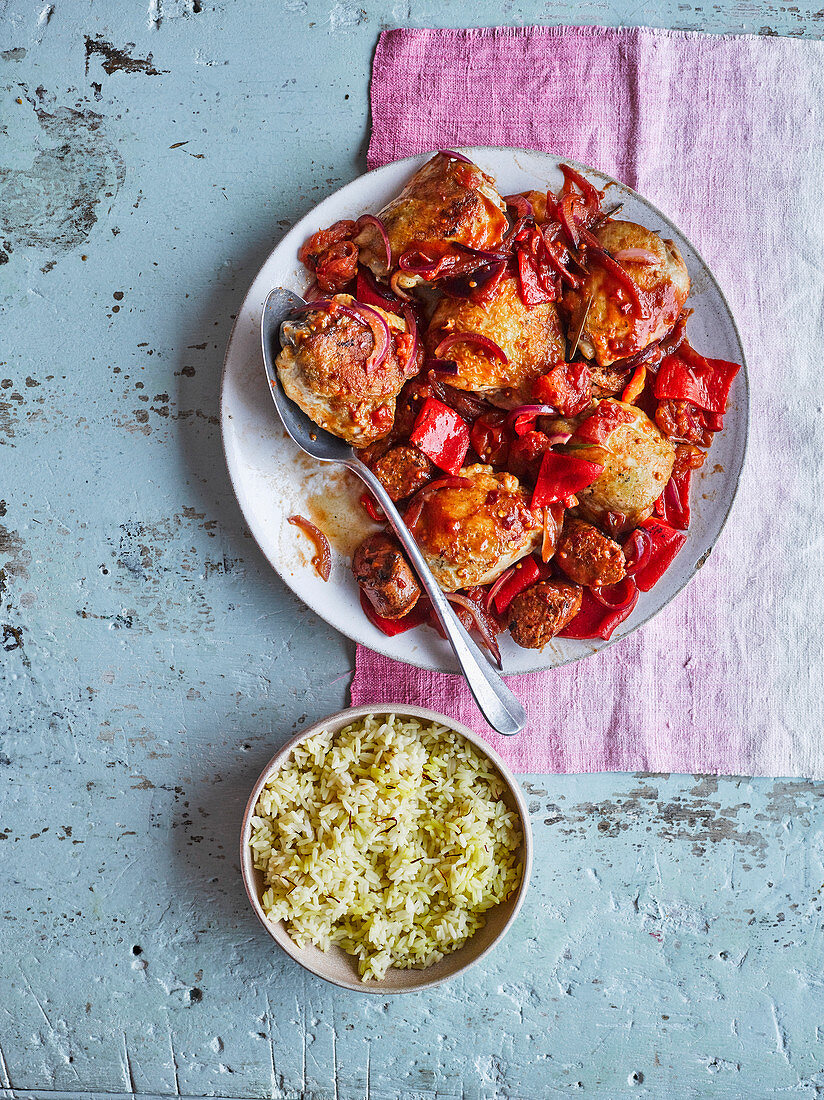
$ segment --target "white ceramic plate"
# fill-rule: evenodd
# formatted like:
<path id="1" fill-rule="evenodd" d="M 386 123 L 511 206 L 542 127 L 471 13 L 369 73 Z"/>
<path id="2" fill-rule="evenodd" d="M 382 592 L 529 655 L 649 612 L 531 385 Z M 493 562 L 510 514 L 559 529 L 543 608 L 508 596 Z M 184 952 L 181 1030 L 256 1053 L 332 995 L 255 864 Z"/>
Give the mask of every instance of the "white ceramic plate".
<path id="1" fill-rule="evenodd" d="M 389 639 L 368 621 L 360 608 L 358 588 L 350 572 L 351 551 L 373 527 L 357 501 L 363 488 L 351 474 L 304 456 L 288 439 L 278 419 L 264 376 L 259 333 L 262 306 L 271 287 L 282 286 L 302 294 L 310 281 L 296 254 L 308 235 L 341 219 L 380 210 L 432 154 L 423 154 L 367 173 L 327 198 L 296 224 L 269 256 L 249 290 L 235 324 L 227 350 L 222 383 L 221 422 L 225 454 L 234 489 L 251 533 L 272 565 L 300 599 L 344 635 L 379 652 L 424 669 L 458 671 L 450 646 L 430 627 L 419 627 Z M 709 459 L 693 478 L 691 498 L 692 516 L 687 542 L 669 570 L 651 592 L 642 594 L 631 616 L 617 628 L 610 642 L 556 639 L 541 651 L 521 649 L 504 633 L 500 639 L 505 674 L 515 674 L 551 668 L 588 655 L 626 636 L 653 616 L 683 589 L 714 545 L 731 508 L 745 454 L 748 420 L 748 388 L 743 348 L 727 301 L 703 259 L 675 225 L 643 197 L 595 169 L 568 161 L 600 187 L 610 182 L 609 203 L 624 202 L 622 217 L 665 232 L 679 246 L 692 278 L 690 341 L 699 352 L 743 364 L 733 386 L 724 431 L 715 437 Z M 496 179 L 501 194 L 560 187 L 563 181 L 558 159 L 542 152 L 480 146 L 461 151 Z M 296 512 L 313 520 L 329 537 L 335 557 L 330 581 L 324 584 L 311 565 L 312 548 L 305 536 L 285 519 Z"/>

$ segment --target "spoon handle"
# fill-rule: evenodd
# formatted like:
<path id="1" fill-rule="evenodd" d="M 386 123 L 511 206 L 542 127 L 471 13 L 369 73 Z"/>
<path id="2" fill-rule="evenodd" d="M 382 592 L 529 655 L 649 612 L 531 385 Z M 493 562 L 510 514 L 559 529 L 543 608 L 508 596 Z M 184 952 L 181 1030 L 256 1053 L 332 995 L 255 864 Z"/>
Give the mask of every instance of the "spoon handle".
<path id="1" fill-rule="evenodd" d="M 366 483 L 385 513 L 437 614 L 476 702 L 488 724 L 500 733 L 511 736 L 523 731 L 527 718 L 524 708 L 490 664 L 457 617 L 451 605 L 437 583 L 417 544 L 383 485 L 363 462 L 356 458 L 345 464 Z"/>

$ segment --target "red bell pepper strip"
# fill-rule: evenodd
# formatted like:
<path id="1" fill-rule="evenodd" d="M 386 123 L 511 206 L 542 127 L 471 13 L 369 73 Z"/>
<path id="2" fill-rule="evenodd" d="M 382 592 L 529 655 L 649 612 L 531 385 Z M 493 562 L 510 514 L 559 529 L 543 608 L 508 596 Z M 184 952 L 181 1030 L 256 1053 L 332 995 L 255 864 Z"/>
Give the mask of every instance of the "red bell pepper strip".
<path id="1" fill-rule="evenodd" d="M 539 563 L 534 557 L 527 557 L 518 562 L 508 571 L 509 575 L 494 596 L 493 603 L 496 611 L 500 616 L 505 613 L 514 598 L 533 584 L 550 576 L 552 570 L 543 563 Z"/>
<path id="2" fill-rule="evenodd" d="M 634 422 L 635 414 L 615 403 L 602 401 L 594 413 L 579 425 L 573 437 L 574 442 L 582 441 L 600 445 L 604 444 L 613 430 L 622 424 Z"/>
<path id="3" fill-rule="evenodd" d="M 603 465 L 581 459 L 571 455 L 546 451 L 543 456 L 531 502 L 531 508 L 542 507 L 565 499 L 593 483 L 603 471 Z"/>
<path id="4" fill-rule="evenodd" d="M 723 360 L 711 360 L 700 355 L 684 342 L 675 354 L 666 357 L 661 364 L 655 381 L 654 394 L 658 400 L 672 399 L 689 401 L 709 413 L 721 416 L 725 412 L 730 389 L 734 378 L 740 369 L 739 365 Z"/>
<path id="5" fill-rule="evenodd" d="M 662 494 L 655 503 L 654 513 L 668 525 L 679 530 L 687 530 L 690 522 L 690 511 L 689 498 L 692 469 L 688 468 L 678 473 L 673 473 Z"/>
<path id="6" fill-rule="evenodd" d="M 567 191 L 568 185 L 573 183 L 581 190 L 585 203 L 594 216 L 600 212 L 601 194 L 588 180 L 567 164 L 558 165 L 566 180 L 562 190 Z"/>
<path id="7" fill-rule="evenodd" d="M 637 589 L 630 601 L 618 609 L 609 609 L 596 599 L 587 587 L 582 592 L 582 602 L 580 611 L 563 630 L 558 633 L 560 637 L 583 640 L 597 638 L 609 640 L 616 627 L 630 615 L 637 603 L 639 596 Z"/>
<path id="8" fill-rule="evenodd" d="M 599 263 L 613 278 L 625 292 L 641 317 L 649 317 L 649 307 L 646 293 L 637 285 L 629 273 L 606 251 L 602 247 L 596 238 L 581 226 L 581 234 L 588 246 L 587 259 Z"/>
<path id="9" fill-rule="evenodd" d="M 558 295 L 553 291 L 548 291 L 540 278 L 538 267 L 534 257 L 528 252 L 522 248 L 518 250 L 518 290 L 522 301 L 528 310 L 538 305 L 554 301 Z"/>
<path id="10" fill-rule="evenodd" d="M 457 474 L 462 465 L 470 444 L 470 434 L 468 425 L 457 412 L 435 398 L 429 397 L 424 403 L 416 418 L 410 441 L 422 451 L 435 465 L 453 475 Z"/>
<path id="11" fill-rule="evenodd" d="M 361 589 L 360 594 L 360 602 L 363 610 L 369 621 L 387 636 L 392 637 L 429 621 L 431 610 L 431 604 L 429 600 L 422 597 L 406 615 L 398 619 L 388 619 L 378 614 L 367 595 Z"/>
<path id="12" fill-rule="evenodd" d="M 629 382 L 625 388 L 621 396 L 621 402 L 628 404 L 633 404 L 643 391 L 646 380 L 646 366 L 642 363 L 636 367 Z"/>
<path id="13" fill-rule="evenodd" d="M 370 519 L 377 523 L 386 523 L 386 516 L 383 511 L 367 490 L 359 496 L 360 502 Z"/>
<path id="14" fill-rule="evenodd" d="M 650 517 L 642 525 L 650 537 L 651 545 L 649 558 L 645 565 L 634 573 L 633 579 L 640 590 L 646 592 L 651 590 L 664 574 L 686 541 L 686 536 L 658 519 Z"/>
<path id="15" fill-rule="evenodd" d="M 561 281 L 574 288 L 579 287 L 583 281 L 581 277 L 572 273 L 565 265 L 569 260 L 569 254 L 561 242 L 556 242 L 552 235 L 554 229 L 548 226 L 544 226 L 541 231 L 543 239 L 543 255 L 546 262 Z M 557 249 L 561 249 L 560 253 Z"/>

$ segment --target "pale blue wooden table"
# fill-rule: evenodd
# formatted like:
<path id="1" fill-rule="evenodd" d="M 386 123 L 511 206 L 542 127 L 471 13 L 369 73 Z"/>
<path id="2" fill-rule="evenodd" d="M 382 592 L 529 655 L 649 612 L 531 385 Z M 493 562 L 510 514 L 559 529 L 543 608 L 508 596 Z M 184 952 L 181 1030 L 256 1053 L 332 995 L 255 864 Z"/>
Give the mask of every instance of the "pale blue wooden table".
<path id="1" fill-rule="evenodd" d="M 0 1096 L 17 1098 L 103 1095 L 530 1100 L 559 1095 L 754 1098 L 824 1093 L 824 802 L 820 783 L 622 775 L 528 777 L 537 853 L 532 892 L 507 944 L 465 977 L 432 992 L 387 1000 L 337 990 L 309 977 L 272 947 L 245 903 L 236 868 L 237 823 L 249 786 L 274 749 L 294 729 L 345 704 L 353 647 L 300 606 L 271 572 L 247 534 L 227 481 L 217 425 L 219 369 L 233 317 L 252 276 L 283 230 L 321 198 L 365 169 L 369 70 L 378 32 L 390 26 L 549 22 L 645 23 L 695 29 L 821 36 L 824 13 L 803 0 L 792 8 L 765 0 L 713 5 L 659 1 L 411 3 L 370 0 L 151 0 L 0 0 L 0 296 L 3 312 L 0 358 Z"/>

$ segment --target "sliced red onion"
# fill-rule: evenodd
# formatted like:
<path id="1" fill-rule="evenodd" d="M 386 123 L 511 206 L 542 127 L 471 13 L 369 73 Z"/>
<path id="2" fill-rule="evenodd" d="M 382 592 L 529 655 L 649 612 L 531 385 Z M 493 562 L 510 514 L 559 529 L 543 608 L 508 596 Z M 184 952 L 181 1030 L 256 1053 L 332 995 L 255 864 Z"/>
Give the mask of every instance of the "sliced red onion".
<path id="1" fill-rule="evenodd" d="M 573 433 L 567 433 L 557 432 L 548 435 L 547 437 L 550 447 L 565 444 L 571 439 Z"/>
<path id="2" fill-rule="evenodd" d="M 484 350 L 487 354 L 499 359 L 505 365 L 509 364 L 508 358 L 499 345 L 489 338 L 479 333 L 471 332 L 456 332 L 448 335 L 441 340 L 434 352 L 435 358 L 439 358 L 454 345 L 458 343 L 469 343 L 477 345 Z"/>
<path id="3" fill-rule="evenodd" d="M 499 668 L 502 668 L 501 656 L 495 632 L 495 628 L 481 606 L 459 593 L 446 593 L 446 597 L 450 603 L 463 607 L 472 615 L 476 627 L 483 641 L 495 660 Z"/>
<path id="4" fill-rule="evenodd" d="M 356 224 L 359 231 L 368 225 L 373 226 L 378 230 L 384 245 L 387 269 L 391 268 L 392 264 L 392 254 L 390 241 L 385 227 L 380 218 L 372 214 L 367 213 L 360 216 L 357 220 Z"/>
<path id="5" fill-rule="evenodd" d="M 635 584 L 630 576 L 625 576 L 621 581 L 614 585 L 602 588 L 591 587 L 590 591 L 594 599 L 608 609 L 614 611 L 620 611 L 630 606 L 634 600 L 637 590 Z"/>
<path id="6" fill-rule="evenodd" d="M 577 248 L 579 246 L 581 235 L 581 227 L 578 226 L 572 213 L 568 208 L 567 200 L 563 200 L 557 204 L 557 215 L 572 245 Z"/>
<path id="7" fill-rule="evenodd" d="M 331 571 L 332 561 L 330 544 L 326 536 L 317 526 L 301 515 L 288 516 L 288 523 L 298 526 L 312 541 L 316 549 L 316 554 L 312 559 L 312 563 L 322 580 L 328 581 Z"/>
<path id="8" fill-rule="evenodd" d="M 430 280 L 436 278 L 443 264 L 445 256 L 440 256 L 435 259 L 431 259 L 420 249 L 409 249 L 399 257 L 398 264 L 401 271 Z"/>
<path id="9" fill-rule="evenodd" d="M 439 288 L 449 297 L 462 300 L 484 301 L 486 294 L 493 292 L 504 273 L 508 262 L 504 260 L 498 260 L 482 265 L 471 272 L 446 278 L 439 283 Z"/>
<path id="10" fill-rule="evenodd" d="M 407 362 L 411 364 L 415 362 L 419 346 L 419 337 L 417 323 L 412 308 L 408 305 L 402 306 L 402 313 L 407 326 L 408 331 L 412 338 L 412 348 Z"/>
<path id="11" fill-rule="evenodd" d="M 638 247 L 633 247 L 619 250 L 613 254 L 613 258 L 620 263 L 626 262 L 637 263 L 650 266 L 659 266 L 661 262 L 660 258 L 650 250 Z"/>
<path id="12" fill-rule="evenodd" d="M 541 415 L 554 416 L 560 415 L 555 407 L 544 404 L 535 404 L 533 405 L 522 405 L 510 411 L 507 416 L 506 421 L 507 427 L 517 429 L 517 422 L 522 419 L 527 419 L 531 420 Z"/>
<path id="13" fill-rule="evenodd" d="M 652 541 L 648 532 L 643 528 L 636 528 L 622 546 L 627 560 L 626 575 L 631 576 L 646 566 L 650 558 L 652 550 Z"/>
<path id="14" fill-rule="evenodd" d="M 476 167 L 471 160 L 462 154 L 453 150 L 439 150 L 440 155 L 445 156 L 450 158 L 470 165 Z"/>
<path id="15" fill-rule="evenodd" d="M 449 377 L 457 376 L 458 372 L 458 365 L 456 361 L 452 360 L 430 360 L 430 370 L 440 376 Z"/>
<path id="16" fill-rule="evenodd" d="M 455 476 L 448 476 L 432 481 L 417 492 L 410 502 L 403 516 L 406 526 L 412 528 L 420 516 L 423 506 L 430 495 L 440 489 L 464 487 L 472 484 L 471 479 Z"/>
<path id="17" fill-rule="evenodd" d="M 577 276 L 572 274 L 566 267 L 561 257 L 555 252 L 555 242 L 551 235 L 544 229 L 542 235 L 545 253 L 551 265 L 563 281 L 573 288 L 579 287 L 582 280 Z M 567 253 L 567 263 L 574 257 L 565 249 Z"/>
<path id="18" fill-rule="evenodd" d="M 412 301 L 411 296 L 399 284 L 399 280 L 403 274 L 401 271 L 396 271 L 391 276 L 389 281 L 392 291 L 400 298 L 404 301 L 408 302 Z"/>
<path id="19" fill-rule="evenodd" d="M 316 298 L 312 301 L 307 300 L 293 308 L 291 314 L 300 314 L 306 312 L 315 310 L 321 312 L 330 312 L 337 304 L 328 298 Z"/>
<path id="20" fill-rule="evenodd" d="M 401 270 L 410 274 L 419 276 L 427 281 L 434 281 L 443 273 L 446 277 L 471 273 L 484 264 L 506 259 L 508 254 L 498 251 L 475 249 L 457 242 L 450 242 L 448 251 L 433 259 L 427 255 L 425 244 L 418 248 L 407 249 L 399 258 L 398 265 Z"/>
<path id="21" fill-rule="evenodd" d="M 391 334 L 388 324 L 378 311 L 370 306 L 360 303 L 356 303 L 352 306 L 342 305 L 338 307 L 341 311 L 367 324 L 372 332 L 374 340 L 374 347 L 365 369 L 374 370 L 381 366 L 388 356 L 391 345 Z"/>
<path id="22" fill-rule="evenodd" d="M 528 217 L 524 216 L 517 219 L 504 236 L 502 240 L 502 249 L 511 249 L 513 245 L 518 239 L 523 230 L 530 225 L 532 220 Z"/>
<path id="23" fill-rule="evenodd" d="M 318 299 L 321 295 L 321 292 L 317 283 L 317 281 L 313 281 L 303 296 L 305 301 L 308 303 Z"/>
<path id="24" fill-rule="evenodd" d="M 534 208 L 532 203 L 522 194 L 516 194 L 504 197 L 504 202 L 507 207 L 514 209 L 518 218 L 534 217 Z"/>
<path id="25" fill-rule="evenodd" d="M 500 250 L 479 249 L 471 247 L 460 242 L 455 241 L 450 243 L 453 249 L 471 258 L 484 262 L 490 262 L 507 259 L 507 253 Z"/>
<path id="26" fill-rule="evenodd" d="M 517 566 L 513 565 L 502 573 L 488 590 L 485 600 L 485 605 L 488 612 L 492 607 L 494 598 L 510 577 L 515 573 Z"/>

